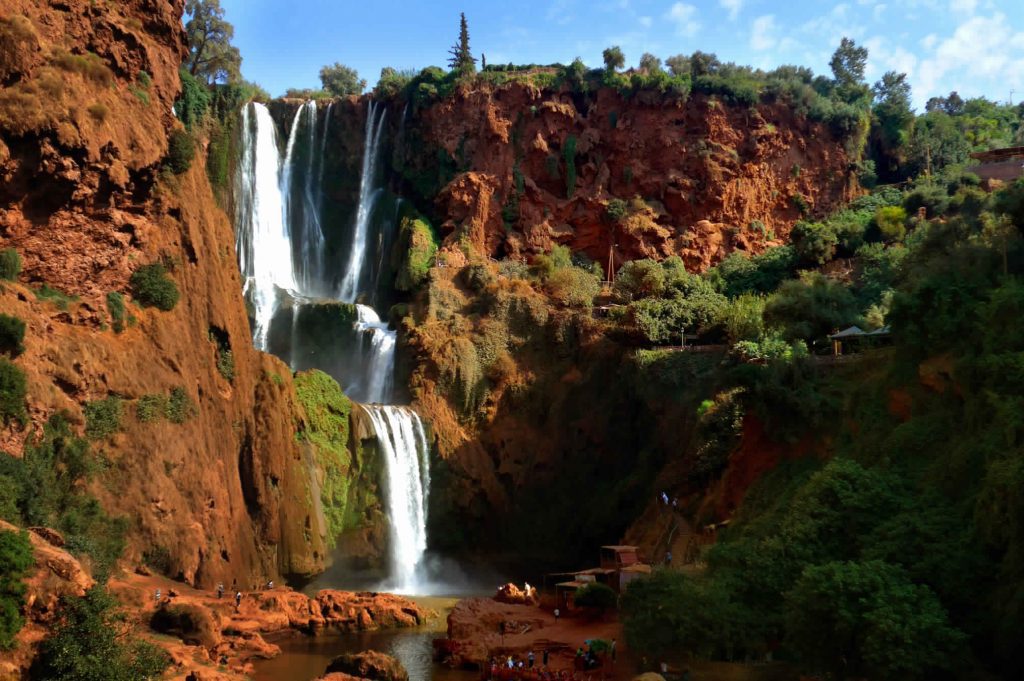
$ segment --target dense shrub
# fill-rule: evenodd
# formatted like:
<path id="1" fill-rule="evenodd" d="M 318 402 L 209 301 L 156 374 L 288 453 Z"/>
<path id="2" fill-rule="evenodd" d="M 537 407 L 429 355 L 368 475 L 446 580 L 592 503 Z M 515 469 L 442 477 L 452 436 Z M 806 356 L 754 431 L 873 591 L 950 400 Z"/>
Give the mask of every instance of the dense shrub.
<path id="1" fill-rule="evenodd" d="M 438 249 L 437 240 L 431 227 L 425 219 L 407 217 L 402 220 L 399 239 L 404 248 L 403 259 L 395 281 L 396 288 L 403 291 L 411 291 L 419 287 L 426 281 L 430 268 L 434 265 Z"/>
<path id="2" fill-rule="evenodd" d="M 798 264 L 795 249 L 791 246 L 781 246 L 770 248 L 756 256 L 751 257 L 743 253 L 735 252 L 727 257 L 715 267 L 707 272 L 706 277 L 718 291 L 730 297 L 735 297 L 746 292 L 767 294 L 774 292 L 784 280 L 794 275 Z"/>
<path id="3" fill-rule="evenodd" d="M 859 310 L 853 295 L 843 284 L 817 273 L 808 273 L 800 279 L 787 281 L 767 302 L 764 313 L 765 322 L 780 329 L 784 339 L 791 341 L 801 339 L 810 343 L 823 342 L 827 335 L 859 320 Z"/>
<path id="4" fill-rule="evenodd" d="M 838 241 L 838 237 L 830 225 L 817 222 L 810 222 L 800 221 L 794 227 L 791 234 L 792 244 L 801 263 L 806 266 L 820 265 L 829 261 L 834 257 Z"/>
<path id="5" fill-rule="evenodd" d="M 882 236 L 885 240 L 890 242 L 897 241 L 902 241 L 906 233 L 906 228 L 905 224 L 907 216 L 906 212 L 902 206 L 887 206 L 879 208 L 875 215 L 875 222 Z"/>
<path id="6" fill-rule="evenodd" d="M 559 268 L 548 278 L 545 285 L 547 290 L 553 298 L 563 305 L 578 308 L 590 308 L 601 287 L 599 279 L 593 272 L 586 269 L 574 266 Z"/>
<path id="7" fill-rule="evenodd" d="M 164 311 L 171 311 L 179 300 L 179 294 L 176 284 L 167 274 L 166 270 L 162 264 L 155 263 L 141 267 L 132 274 L 130 281 L 133 296 L 142 305 L 146 307 L 152 306 Z"/>
<path id="8" fill-rule="evenodd" d="M 0 313 L 0 353 L 5 353 L 14 358 L 24 352 L 24 347 L 23 342 L 26 326 L 24 322 L 20 318 L 2 313 Z"/>
<path id="9" fill-rule="evenodd" d="M 81 54 L 74 54 L 61 50 L 57 50 L 51 59 L 54 65 L 65 71 L 79 74 L 105 87 L 110 87 L 113 83 L 113 72 L 96 53 L 88 52 Z"/>
<path id="10" fill-rule="evenodd" d="M 26 532 L 0 531 L 0 651 L 11 649 L 14 642 L 14 638 L 24 624 L 24 620 L 21 614 L 26 587 L 23 580 L 35 563 L 32 548 Z"/>
<path id="11" fill-rule="evenodd" d="M 135 404 L 135 408 L 136 418 L 141 422 L 150 422 L 164 416 L 168 406 L 168 397 L 158 394 L 148 394 L 140 397 Z"/>
<path id="12" fill-rule="evenodd" d="M 168 151 L 166 161 L 167 166 L 174 174 L 181 174 L 188 171 L 195 156 L 195 142 L 187 130 L 176 128 L 170 132 L 168 140 Z"/>
<path id="13" fill-rule="evenodd" d="M 25 405 L 25 400 L 27 392 L 27 384 L 26 377 L 21 368 L 14 364 L 5 357 L 0 357 L 0 422 L 7 425 L 12 420 L 25 423 L 27 416 Z"/>
<path id="14" fill-rule="evenodd" d="M 60 681 L 72 679 L 88 679 L 92 681 L 145 681 L 159 678 L 170 662 L 168 655 L 154 644 L 125 634 L 126 628 L 125 616 L 119 612 L 117 600 L 101 585 L 93 586 L 83 597 L 62 597 L 57 623 L 52 636 L 44 641 L 31 673 L 31 678 L 40 681 Z"/>
<path id="15" fill-rule="evenodd" d="M 85 433 L 87 437 L 93 440 L 106 439 L 121 429 L 122 401 L 119 397 L 109 397 L 102 400 L 87 402 L 83 409 L 86 421 Z"/>
<path id="16" fill-rule="evenodd" d="M 116 333 L 120 333 L 124 331 L 127 312 L 123 296 L 118 292 L 109 292 L 106 297 L 107 307 L 112 319 L 112 328 Z"/>
<path id="17" fill-rule="evenodd" d="M 179 71 L 181 86 L 181 95 L 174 105 L 175 113 L 188 130 L 193 130 L 198 124 L 204 120 L 210 107 L 212 98 L 209 89 L 202 83 L 190 74 L 186 68 L 182 67 Z"/>
<path id="18" fill-rule="evenodd" d="M 196 410 L 196 405 L 183 387 L 174 387 L 170 394 L 165 412 L 166 418 L 173 423 L 177 424 L 181 424 L 185 422 L 193 416 Z"/>
<path id="19" fill-rule="evenodd" d="M 66 412 L 60 412 L 50 417 L 41 435 L 26 442 L 23 457 L 18 459 L 0 453 L 0 481 L 7 481 L 6 486 L 14 491 L 14 505 L 18 517 L 10 519 L 24 525 L 39 525 L 55 527 L 65 535 L 66 546 L 73 554 L 90 557 L 95 575 L 103 577 L 123 552 L 127 522 L 122 519 L 109 517 L 94 497 L 87 492 L 87 485 L 97 468 L 87 439 L 74 436 Z"/>
<path id="20" fill-rule="evenodd" d="M 616 593 L 612 588 L 605 584 L 595 582 L 584 586 L 577 590 L 573 598 L 573 603 L 576 607 L 592 609 L 599 612 L 603 612 L 616 606 L 618 597 Z"/>
<path id="21" fill-rule="evenodd" d="M 21 271 L 22 265 L 20 256 L 14 248 L 0 249 L 0 280 L 8 280 L 12 281 L 16 280 Z"/>
<path id="22" fill-rule="evenodd" d="M 621 302 L 627 303 L 639 299 L 654 296 L 659 296 L 664 292 L 666 278 L 665 271 L 660 263 L 649 259 L 628 261 L 617 272 L 613 288 L 616 298 Z"/>

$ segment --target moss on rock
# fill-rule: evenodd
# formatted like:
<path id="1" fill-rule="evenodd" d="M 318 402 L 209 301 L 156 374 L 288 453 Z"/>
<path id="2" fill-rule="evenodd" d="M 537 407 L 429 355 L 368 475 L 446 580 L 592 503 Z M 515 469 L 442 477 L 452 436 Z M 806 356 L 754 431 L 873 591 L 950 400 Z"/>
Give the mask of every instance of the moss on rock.
<path id="1" fill-rule="evenodd" d="M 408 291 L 418 288 L 426 281 L 429 271 L 435 262 L 438 246 L 436 238 L 430 225 L 424 219 L 407 217 L 402 222 L 399 242 L 403 249 L 403 257 L 396 279 L 396 288 L 403 291 Z"/>

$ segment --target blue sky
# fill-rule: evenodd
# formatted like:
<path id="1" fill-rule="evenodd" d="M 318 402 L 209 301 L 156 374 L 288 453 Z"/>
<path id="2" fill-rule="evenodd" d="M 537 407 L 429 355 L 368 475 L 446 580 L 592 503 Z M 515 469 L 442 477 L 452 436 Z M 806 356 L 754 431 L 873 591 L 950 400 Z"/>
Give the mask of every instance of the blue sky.
<path id="1" fill-rule="evenodd" d="M 443 64 L 458 33 L 458 12 L 466 11 L 474 54 L 484 53 L 489 63 L 567 63 L 579 55 L 590 66 L 600 66 L 603 48 L 620 44 L 632 66 L 645 51 L 662 57 L 699 50 L 715 52 L 723 60 L 769 68 L 782 64 L 806 65 L 818 73 L 828 73 L 828 59 L 844 34 L 869 48 L 868 79 L 872 82 L 889 69 L 908 73 L 919 109 L 928 97 L 956 90 L 964 97 L 982 95 L 1002 101 L 1024 99 L 1024 0 L 789 0 L 538 0 L 466 2 L 377 0 L 358 2 L 347 0 L 221 0 L 228 20 L 236 26 L 235 43 L 243 53 L 243 74 L 278 96 L 288 87 L 319 87 L 317 74 L 321 65 L 339 61 L 357 69 L 372 87 L 382 67 L 415 68 Z"/>

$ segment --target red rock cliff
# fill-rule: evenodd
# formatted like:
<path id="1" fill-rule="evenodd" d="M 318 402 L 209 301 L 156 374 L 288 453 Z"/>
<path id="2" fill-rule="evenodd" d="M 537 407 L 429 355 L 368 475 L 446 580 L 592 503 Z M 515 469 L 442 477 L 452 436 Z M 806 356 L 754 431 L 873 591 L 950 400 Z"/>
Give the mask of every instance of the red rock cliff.
<path id="1" fill-rule="evenodd" d="M 521 82 L 500 87 L 474 86 L 422 109 L 408 118 L 405 149 L 398 145 L 402 173 L 415 184 L 429 174 L 424 167 L 436 161 L 435 147 L 455 169 L 436 200 L 436 213 L 444 234 L 467 235 L 486 254 L 516 256 L 550 250 L 553 244 L 564 244 L 605 264 L 613 242 L 617 264 L 636 258 L 681 255 L 692 270 L 703 270 L 735 249 L 757 252 L 785 237 L 801 215 L 801 202 L 811 214 L 826 213 L 857 190 L 843 144 L 822 124 L 797 116 L 787 104 L 762 104 L 748 109 L 696 94 L 683 103 L 648 92 L 629 99 L 608 88 L 586 96 L 540 89 Z M 614 227 L 606 216 L 608 202 L 614 198 L 647 202 Z"/>
<path id="2" fill-rule="evenodd" d="M 28 374 L 30 426 L 0 430 L 0 448 L 16 455 L 53 412 L 66 409 L 81 427 L 85 402 L 117 395 L 125 406 L 120 432 L 92 447 L 108 466 L 93 490 L 110 513 L 130 518 L 128 561 L 137 561 L 146 549 L 166 549 L 170 574 L 199 585 L 237 581 L 242 588 L 283 573 L 316 574 L 324 564 L 323 532 L 311 493 L 309 454 L 296 445 L 295 426 L 302 418 L 287 366 L 252 349 L 228 218 L 214 203 L 198 149 L 192 169 L 178 177 L 160 169 L 172 128 L 180 127 L 172 112 L 185 45 L 181 21 L 184 0 L 135 0 L 120 2 L 6 0 L 0 16 L 0 248 L 16 248 L 25 264 L 18 282 L 0 287 L 0 309 L 27 322 L 26 352 L 15 361 Z M 108 292 L 128 293 L 130 276 L 139 265 L 166 262 L 182 296 L 170 313 L 127 304 L 136 321 L 119 334 L 109 329 Z M 183 388 L 196 408 L 184 423 L 136 418 L 139 397 L 165 394 Z M 216 337 L 226 338 L 233 353 L 234 377 L 230 382 L 218 370 Z M 34 294 L 43 284 L 75 298 L 64 308 Z"/>

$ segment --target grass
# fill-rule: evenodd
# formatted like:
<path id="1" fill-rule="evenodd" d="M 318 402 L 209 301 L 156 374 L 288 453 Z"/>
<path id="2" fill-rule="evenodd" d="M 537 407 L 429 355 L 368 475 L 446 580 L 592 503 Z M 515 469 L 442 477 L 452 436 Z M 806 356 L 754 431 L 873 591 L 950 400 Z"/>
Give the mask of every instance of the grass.
<path id="1" fill-rule="evenodd" d="M 69 295 L 44 283 L 43 285 L 33 290 L 35 295 L 38 300 L 51 302 L 59 309 L 63 311 L 67 311 L 71 303 L 79 300 L 78 296 Z"/>

